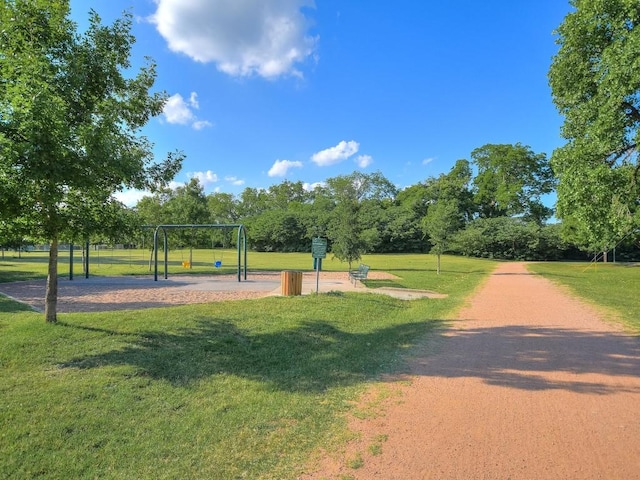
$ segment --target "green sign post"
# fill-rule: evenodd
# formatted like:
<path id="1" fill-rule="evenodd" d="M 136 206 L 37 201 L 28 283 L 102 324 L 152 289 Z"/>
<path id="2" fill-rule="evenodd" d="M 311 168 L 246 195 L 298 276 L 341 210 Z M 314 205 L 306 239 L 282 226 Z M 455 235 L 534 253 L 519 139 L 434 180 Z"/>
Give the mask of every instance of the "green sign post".
<path id="1" fill-rule="evenodd" d="M 319 276 L 321 261 L 321 259 L 326 258 L 327 248 L 327 238 L 316 237 L 312 239 L 312 256 L 316 261 L 316 294 L 320 293 L 319 292 Z"/>
<path id="2" fill-rule="evenodd" d="M 327 238 L 316 237 L 312 239 L 312 254 L 313 258 L 326 258 L 327 246 Z"/>

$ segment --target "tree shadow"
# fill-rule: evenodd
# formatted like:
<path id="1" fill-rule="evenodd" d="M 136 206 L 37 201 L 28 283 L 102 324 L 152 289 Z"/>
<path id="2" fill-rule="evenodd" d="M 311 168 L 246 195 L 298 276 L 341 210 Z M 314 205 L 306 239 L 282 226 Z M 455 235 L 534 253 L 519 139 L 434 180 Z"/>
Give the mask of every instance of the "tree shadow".
<path id="1" fill-rule="evenodd" d="M 17 301 L 12 299 L 4 294 L 0 293 L 0 313 L 34 312 L 34 310 L 31 306 Z"/>
<path id="2" fill-rule="evenodd" d="M 621 333 L 584 331 L 558 328 L 519 326 L 452 330 L 447 333 L 439 355 L 426 356 L 415 363 L 415 371 L 418 375 L 452 378 L 477 378 L 490 385 L 527 390 L 566 390 L 580 393 L 599 394 L 610 394 L 622 392 L 640 393 L 640 338 Z"/>
<path id="3" fill-rule="evenodd" d="M 195 327 L 182 329 L 175 333 L 149 331 L 133 334 L 127 333 L 127 347 L 103 353 L 75 358 L 59 366 L 63 368 L 91 369 L 109 365 L 126 365 L 134 367 L 139 375 L 167 381 L 174 385 L 187 387 L 202 379 L 218 375 L 234 375 L 267 383 L 273 388 L 285 391 L 308 392 L 320 392 L 337 385 L 352 385 L 385 371 L 398 357 L 398 352 L 411 346 L 428 331 L 438 328 L 443 322 L 435 320 L 423 321 L 386 328 L 367 333 L 353 333 L 344 331 L 325 321 L 311 320 L 294 329 L 265 333 L 255 333 L 239 329 L 231 320 L 202 317 L 198 320 Z M 121 332 L 68 324 L 64 327 L 90 330 L 110 335 L 121 335 Z"/>

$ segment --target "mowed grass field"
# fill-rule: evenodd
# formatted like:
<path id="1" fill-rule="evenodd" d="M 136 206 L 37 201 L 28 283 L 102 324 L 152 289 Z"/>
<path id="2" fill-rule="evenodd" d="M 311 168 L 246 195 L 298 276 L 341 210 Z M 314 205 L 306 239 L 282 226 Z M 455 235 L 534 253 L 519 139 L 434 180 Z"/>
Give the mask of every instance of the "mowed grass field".
<path id="1" fill-rule="evenodd" d="M 604 314 L 613 320 L 621 322 L 634 332 L 640 333 L 640 264 L 607 263 L 547 262 L 545 263 L 534 263 L 529 266 L 531 271 L 540 274 L 554 282 L 568 288 L 572 293 L 601 308 Z"/>
<path id="2" fill-rule="evenodd" d="M 58 325 L 45 324 L 43 316 L 0 295 L 0 478 L 234 479 L 239 478 L 294 479 L 320 448 L 334 448 L 348 436 L 344 414 L 353 409 L 357 395 L 384 373 L 401 369 L 403 356 L 419 343 L 439 333 L 444 323 L 494 267 L 494 262 L 445 257 L 441 276 L 435 275 L 435 258 L 428 255 L 371 255 L 362 259 L 374 269 L 396 274 L 395 286 L 432 289 L 449 295 L 447 299 L 403 301 L 380 295 L 336 293 L 298 297 L 282 297 L 124 312 L 60 314 Z M 92 274 L 106 275 L 148 273 L 148 252 L 102 252 L 91 257 Z M 0 281 L 45 277 L 47 255 L 27 253 L 20 259 L 7 256 L 0 263 Z M 312 269 L 311 254 L 249 254 L 249 270 Z M 170 273 L 213 273 L 223 270 L 236 253 L 224 251 L 222 269 L 213 268 L 213 252 L 194 252 L 194 270 L 182 269 L 182 252 L 172 252 Z M 322 267 L 328 270 L 347 270 L 347 265 L 327 258 Z M 389 281 L 371 281 L 370 287 L 389 285 Z M 68 260 L 61 256 L 61 276 Z"/>

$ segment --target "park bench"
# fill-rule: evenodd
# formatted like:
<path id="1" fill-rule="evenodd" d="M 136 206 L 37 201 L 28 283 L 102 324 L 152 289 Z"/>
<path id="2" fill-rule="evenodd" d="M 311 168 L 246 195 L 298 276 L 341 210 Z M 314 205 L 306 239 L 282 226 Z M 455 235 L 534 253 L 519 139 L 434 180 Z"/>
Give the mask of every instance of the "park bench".
<path id="1" fill-rule="evenodd" d="M 368 272 L 370 268 L 369 266 L 364 264 L 360 264 L 357 270 L 353 270 L 349 272 L 349 278 L 354 281 L 354 285 L 356 285 L 356 282 L 359 281 L 366 280 L 367 278 Z"/>

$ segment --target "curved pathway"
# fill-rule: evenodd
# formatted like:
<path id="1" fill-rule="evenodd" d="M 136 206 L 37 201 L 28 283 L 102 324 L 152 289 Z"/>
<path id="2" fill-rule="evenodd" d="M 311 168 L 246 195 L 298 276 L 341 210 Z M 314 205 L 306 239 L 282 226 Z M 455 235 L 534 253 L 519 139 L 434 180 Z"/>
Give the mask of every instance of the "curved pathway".
<path id="1" fill-rule="evenodd" d="M 640 339 L 603 320 L 592 308 L 571 297 L 542 277 L 528 273 L 523 263 L 506 263 L 499 266 L 458 315 L 458 319 L 411 364 L 410 384 L 397 386 L 400 396 L 389 401 L 379 416 L 366 420 L 353 419 L 352 426 L 361 438 L 350 444 L 343 458 L 322 462 L 321 470 L 301 478 L 407 479 L 640 479 Z M 354 468 L 353 458 L 362 458 L 361 468 Z"/>

